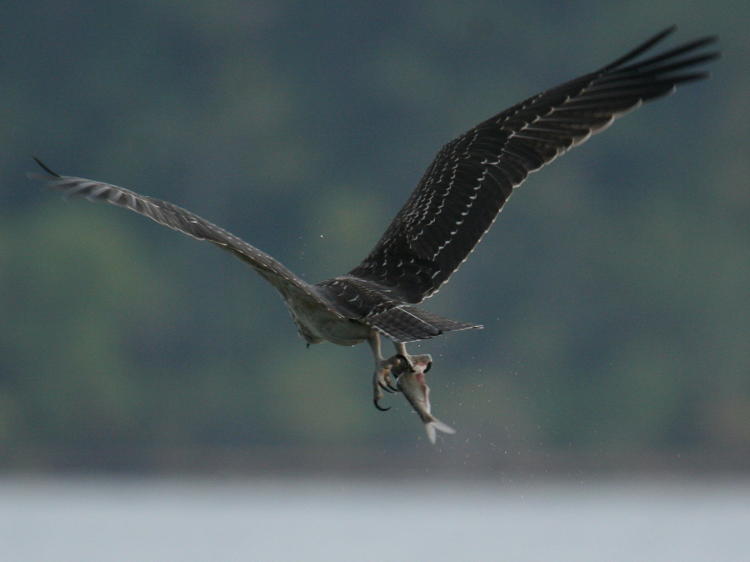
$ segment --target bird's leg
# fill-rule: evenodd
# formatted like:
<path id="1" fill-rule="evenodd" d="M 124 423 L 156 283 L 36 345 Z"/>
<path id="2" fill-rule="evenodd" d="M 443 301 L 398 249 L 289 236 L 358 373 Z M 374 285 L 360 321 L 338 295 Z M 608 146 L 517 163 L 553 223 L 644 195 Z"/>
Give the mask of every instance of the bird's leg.
<path id="1" fill-rule="evenodd" d="M 383 359 L 381 352 L 380 337 L 376 331 L 373 331 L 368 339 L 375 361 L 375 372 L 373 378 L 373 402 L 376 408 L 381 411 L 386 411 L 390 409 L 389 407 L 382 407 L 379 403 L 384 397 L 383 391 L 391 393 L 399 391 L 394 381 L 394 374 L 397 376 L 405 366 L 399 356 L 395 356 L 388 359 Z M 395 367 L 397 372 L 393 373 Z"/>

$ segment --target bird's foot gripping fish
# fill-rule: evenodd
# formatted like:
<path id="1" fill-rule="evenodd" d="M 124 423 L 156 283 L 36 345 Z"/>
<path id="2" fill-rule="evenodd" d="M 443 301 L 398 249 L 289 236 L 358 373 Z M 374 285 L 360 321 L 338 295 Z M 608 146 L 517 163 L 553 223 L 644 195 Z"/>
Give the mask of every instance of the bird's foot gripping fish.
<path id="1" fill-rule="evenodd" d="M 454 429 L 436 418 L 431 414 L 430 388 L 426 383 L 426 375 L 432 364 L 432 358 L 429 354 L 412 356 L 399 353 L 387 359 L 379 362 L 380 367 L 376 372 L 374 379 L 374 404 L 381 412 L 390 409 L 380 406 L 379 402 L 383 397 L 383 389 L 387 392 L 402 392 L 406 398 L 425 425 L 427 436 L 431 443 L 435 444 L 437 431 L 449 434 L 455 433 Z M 392 380 L 395 376 L 395 386 Z"/>
<path id="2" fill-rule="evenodd" d="M 419 416 L 424 424 L 428 439 L 434 444 L 436 440 L 436 431 L 451 434 L 455 433 L 454 429 L 436 418 L 431 414 L 430 389 L 426 382 L 426 374 L 432 363 L 431 355 L 420 355 L 411 357 L 411 368 L 404 370 L 398 377 L 396 381 L 398 389 L 402 392 Z"/>
<path id="3" fill-rule="evenodd" d="M 373 402 L 376 408 L 381 411 L 386 411 L 391 408 L 379 405 L 384 396 L 383 392 L 393 393 L 402 392 L 424 424 L 427 435 L 431 443 L 435 444 L 437 431 L 449 434 L 455 433 L 454 429 L 436 418 L 431 414 L 430 389 L 426 382 L 426 374 L 432 366 L 432 358 L 430 354 L 416 355 L 410 355 L 407 351 L 404 343 L 396 344 L 397 353 L 385 360 L 380 356 L 380 339 L 376 336 L 370 341 L 375 357 L 376 368 L 373 378 Z"/>

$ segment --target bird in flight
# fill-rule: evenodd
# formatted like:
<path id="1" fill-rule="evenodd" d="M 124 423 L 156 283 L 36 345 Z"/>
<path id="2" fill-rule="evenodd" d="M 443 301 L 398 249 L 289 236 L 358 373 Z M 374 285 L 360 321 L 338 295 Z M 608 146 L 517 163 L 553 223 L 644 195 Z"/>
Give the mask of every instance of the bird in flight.
<path id="1" fill-rule="evenodd" d="M 172 229 L 223 248 L 245 262 L 278 290 L 307 345 L 326 341 L 346 346 L 368 342 L 374 357 L 373 403 L 380 411 L 384 392 L 402 392 L 423 422 L 430 442 L 435 442 L 437 432 L 454 433 L 453 429 L 433 416 L 425 377 L 433 362 L 430 355 L 409 355 L 405 344 L 431 338 L 448 332 L 482 327 L 441 317 L 416 306 L 436 293 L 465 260 L 493 223 L 510 194 L 533 172 L 607 127 L 617 118 L 651 100 L 672 93 L 679 84 L 707 78 L 708 74 L 695 68 L 719 56 L 706 48 L 716 37 L 701 38 L 657 54 L 644 55 L 676 28 L 668 28 L 604 67 L 533 96 L 497 114 L 444 145 L 372 251 L 350 272 L 310 285 L 272 257 L 221 228 L 177 205 L 101 181 L 60 175 L 35 158 L 45 173 L 31 175 L 63 193 L 105 202 L 134 211 Z M 381 350 L 381 336 L 393 342 L 396 354 L 385 359 Z"/>

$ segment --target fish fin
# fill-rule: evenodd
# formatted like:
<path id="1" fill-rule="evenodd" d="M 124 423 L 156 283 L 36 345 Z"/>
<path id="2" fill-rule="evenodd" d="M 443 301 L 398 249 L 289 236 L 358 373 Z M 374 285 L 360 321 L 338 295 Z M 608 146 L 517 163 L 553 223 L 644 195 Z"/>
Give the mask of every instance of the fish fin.
<path id="1" fill-rule="evenodd" d="M 455 429 L 446 424 L 438 419 L 433 417 L 431 420 L 425 423 L 425 428 L 429 441 L 434 445 L 436 441 L 436 432 L 439 431 L 448 434 L 455 434 Z"/>

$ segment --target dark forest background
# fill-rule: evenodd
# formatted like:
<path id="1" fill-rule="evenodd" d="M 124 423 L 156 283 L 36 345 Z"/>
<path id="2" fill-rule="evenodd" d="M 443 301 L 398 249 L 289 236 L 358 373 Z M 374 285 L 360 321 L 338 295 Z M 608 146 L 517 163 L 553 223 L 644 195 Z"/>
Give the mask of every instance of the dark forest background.
<path id="1" fill-rule="evenodd" d="M 14 470 L 250 471 L 316 469 L 372 470 L 559 471 L 659 468 L 740 470 L 750 467 L 750 163 L 748 3 L 623 2 L 619 3 L 487 2 L 456 3 L 398 2 L 301 3 L 282 1 L 131 1 L 118 3 L 32 1 L 3 3 L 0 16 L 0 468 Z M 417 419 L 399 395 L 386 415 L 370 405 L 371 359 L 367 347 L 304 346 L 273 288 L 232 257 L 113 207 L 63 199 L 25 178 L 35 154 L 61 173 L 101 179 L 177 203 L 245 238 L 313 282 L 349 270 L 369 251 L 441 145 L 481 120 L 533 93 L 603 65 L 671 23 L 681 25 L 670 46 L 706 34 L 720 34 L 723 59 L 711 65 L 712 77 L 635 112 L 527 181 L 472 257 L 426 308 L 447 316 L 485 324 L 485 330 L 454 334 L 413 347 L 437 359 L 430 374 L 434 412 L 460 432 L 429 448 Z"/>

